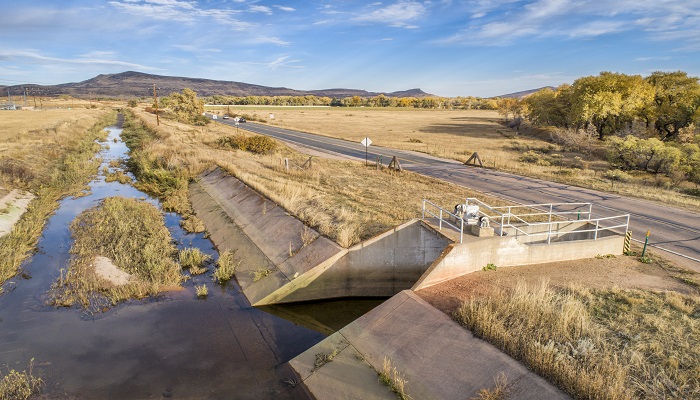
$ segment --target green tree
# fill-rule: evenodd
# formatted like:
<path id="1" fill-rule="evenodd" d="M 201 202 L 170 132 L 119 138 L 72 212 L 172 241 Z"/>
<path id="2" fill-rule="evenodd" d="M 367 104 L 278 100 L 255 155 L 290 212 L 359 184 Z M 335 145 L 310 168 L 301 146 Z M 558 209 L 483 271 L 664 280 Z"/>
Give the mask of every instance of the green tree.
<path id="1" fill-rule="evenodd" d="M 664 140 L 677 138 L 680 130 L 690 125 L 700 111 L 700 84 L 697 77 L 689 77 L 686 72 L 677 71 L 675 72 L 655 72 L 645 79 L 655 88 L 654 103 L 652 114 L 655 120 L 654 127 Z"/>

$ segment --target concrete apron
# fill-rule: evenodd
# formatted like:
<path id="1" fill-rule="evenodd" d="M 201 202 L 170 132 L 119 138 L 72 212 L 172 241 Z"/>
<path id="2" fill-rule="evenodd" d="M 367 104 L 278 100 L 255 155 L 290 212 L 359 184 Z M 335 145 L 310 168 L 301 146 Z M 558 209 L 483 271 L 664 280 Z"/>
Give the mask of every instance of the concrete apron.
<path id="1" fill-rule="evenodd" d="M 510 399 L 567 399 L 567 395 L 490 344 L 478 338 L 440 311 L 432 307 L 411 291 L 401 292 L 347 326 L 293 359 L 288 363 L 299 375 L 308 391 L 317 399 L 397 399 L 389 387 L 378 379 L 378 372 L 382 372 L 385 359 L 390 360 L 391 364 L 406 382 L 405 391 L 412 399 L 461 399 L 478 398 L 482 389 L 494 389 L 499 376 L 505 376 Z M 334 354 L 331 361 L 319 365 L 317 357 Z"/>
<path id="2" fill-rule="evenodd" d="M 245 295 L 254 306 L 282 303 L 349 297 L 390 297 L 402 290 L 410 288 L 441 255 L 450 241 L 418 220 L 413 220 L 346 250 L 309 228 L 274 203 L 260 195 L 237 179 L 218 168 L 203 175 L 190 185 L 190 198 L 197 216 L 204 220 L 211 239 L 221 252 L 228 250 L 235 251 L 235 258 L 242 260 L 236 276 Z"/>

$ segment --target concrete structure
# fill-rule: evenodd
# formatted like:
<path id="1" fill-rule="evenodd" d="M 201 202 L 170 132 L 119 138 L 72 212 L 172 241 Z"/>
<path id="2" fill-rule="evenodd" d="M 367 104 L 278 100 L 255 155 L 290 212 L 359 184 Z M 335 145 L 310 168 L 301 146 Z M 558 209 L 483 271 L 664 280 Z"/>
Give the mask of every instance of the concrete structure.
<path id="1" fill-rule="evenodd" d="M 463 244 L 455 243 L 448 246 L 441 258 L 434 262 L 411 289 L 419 290 L 481 269 L 490 263 L 502 267 L 543 263 L 588 258 L 592 258 L 600 254 L 622 254 L 624 236 L 611 234 L 594 240 L 582 240 L 558 241 L 552 240 L 551 245 L 541 241 L 542 237 L 525 236 L 529 239 L 540 238 L 540 242 L 530 243 L 524 243 L 521 237 L 514 235 L 486 237 L 465 237 Z M 573 230 L 575 225 L 580 229 L 584 229 L 586 224 L 571 224 Z M 583 239 L 591 232 L 584 232 L 579 234 Z"/>
<path id="2" fill-rule="evenodd" d="M 242 260 L 236 278 L 253 306 L 348 297 L 389 297 L 405 289 L 421 289 L 481 269 L 489 263 L 502 267 L 595 257 L 599 254 L 621 254 L 624 237 L 612 231 L 592 229 L 590 221 L 557 221 L 544 225 L 504 226 L 504 236 L 494 236 L 490 228 L 479 228 L 478 237 L 467 233 L 459 235 L 443 222 L 443 230 L 435 220 L 412 220 L 347 250 L 307 227 L 284 210 L 235 178 L 217 168 L 203 175 L 190 185 L 190 197 L 197 215 L 203 219 L 213 241 L 221 251 L 229 249 L 236 251 L 236 257 Z"/>
<path id="3" fill-rule="evenodd" d="M 236 257 L 243 260 L 236 278 L 252 305 L 260 305 L 357 296 L 388 297 L 412 286 L 447 247 L 449 240 L 428 227 L 419 220 L 413 220 L 347 250 L 303 225 L 280 207 L 261 196 L 238 180 L 219 169 L 214 169 L 190 185 L 190 197 L 197 215 L 203 219 L 212 240 L 220 250 L 236 250 Z"/>
<path id="4" fill-rule="evenodd" d="M 478 338 L 443 313 L 428 304 L 411 291 L 403 291 L 289 362 L 289 364 L 299 375 L 310 394 L 319 399 L 396 399 L 396 395 L 378 379 L 378 371 L 382 371 L 386 357 L 406 381 L 405 391 L 412 399 L 464 399 L 477 398 L 480 390 L 494 388 L 497 377 L 502 374 L 508 383 L 509 399 L 567 399 L 568 396 L 493 346 Z M 331 354 L 337 352 L 331 361 L 316 367 L 316 354 Z"/>

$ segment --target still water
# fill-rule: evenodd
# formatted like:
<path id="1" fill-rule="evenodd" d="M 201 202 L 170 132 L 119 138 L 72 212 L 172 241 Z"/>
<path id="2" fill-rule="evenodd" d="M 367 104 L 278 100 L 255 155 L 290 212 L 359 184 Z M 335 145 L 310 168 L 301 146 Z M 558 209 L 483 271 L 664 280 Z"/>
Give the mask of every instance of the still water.
<path id="1" fill-rule="evenodd" d="M 75 308 L 56 308 L 46 305 L 46 295 L 52 284 L 68 266 L 71 242 L 69 223 L 81 212 L 96 205 L 104 198 L 114 196 L 140 198 L 159 207 L 159 201 L 129 185 L 106 181 L 101 172 L 91 183 L 87 196 L 64 199 L 45 227 L 35 255 L 24 264 L 23 273 L 5 284 L 5 294 L 0 297 L 0 364 L 4 374 L 9 369 L 24 370 L 34 358 L 34 374 L 43 378 L 46 383 L 43 392 L 48 398 L 141 399 L 175 398 L 180 399 L 287 399 L 306 398 L 302 390 L 289 384 L 293 375 L 283 364 L 381 302 L 375 299 L 277 306 L 265 311 L 251 306 L 234 281 L 222 286 L 213 282 L 209 273 L 192 277 L 180 291 L 170 292 L 154 298 L 124 303 L 103 314 L 91 316 Z M 201 234 L 188 234 L 179 227 L 180 216 L 173 213 L 165 213 L 166 224 L 179 248 L 196 246 L 216 260 L 218 255 L 212 243 Z M 109 137 L 99 155 L 105 167 L 113 160 L 127 160 L 128 149 L 121 140 L 120 126 L 107 127 Z M 204 301 L 196 298 L 194 285 L 208 285 L 209 295 Z"/>

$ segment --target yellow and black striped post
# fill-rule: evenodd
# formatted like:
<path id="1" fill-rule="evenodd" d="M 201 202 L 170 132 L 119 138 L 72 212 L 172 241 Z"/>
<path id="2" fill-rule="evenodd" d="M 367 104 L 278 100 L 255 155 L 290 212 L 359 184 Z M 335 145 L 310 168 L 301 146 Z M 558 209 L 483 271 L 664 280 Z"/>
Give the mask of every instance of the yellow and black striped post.
<path id="1" fill-rule="evenodd" d="M 627 255 L 630 253 L 630 249 L 632 236 L 632 231 L 627 231 L 626 234 L 623 247 L 623 254 Z"/>

